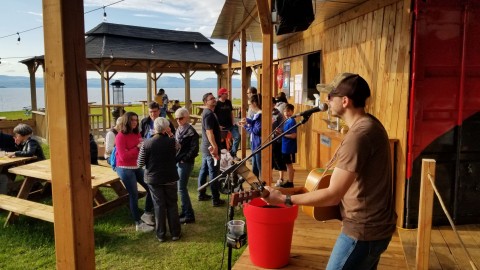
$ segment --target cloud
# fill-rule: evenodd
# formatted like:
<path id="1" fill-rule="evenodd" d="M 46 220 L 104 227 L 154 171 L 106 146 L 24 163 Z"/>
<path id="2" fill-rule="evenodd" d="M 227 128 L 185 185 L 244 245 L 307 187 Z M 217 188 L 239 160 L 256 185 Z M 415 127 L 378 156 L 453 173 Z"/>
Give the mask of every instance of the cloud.
<path id="1" fill-rule="evenodd" d="M 154 18 L 158 18 L 159 16 L 148 14 L 133 14 L 133 16 L 138 17 L 147 17 Z"/>
<path id="2" fill-rule="evenodd" d="M 177 20 L 179 19 L 189 23 L 194 23 L 196 28 L 203 26 L 209 26 L 212 31 L 225 1 L 223 0 L 204 0 L 200 1 L 196 0 L 158 0 L 154 1 L 150 0 L 127 0 L 108 7 L 110 8 L 124 9 L 126 10 L 160 14 L 172 16 Z M 98 0 L 85 0 L 84 4 L 93 8 L 94 6 L 101 7 L 115 2 L 114 0 L 110 1 Z"/>
<path id="3" fill-rule="evenodd" d="M 41 13 L 30 11 L 28 11 L 27 14 L 35 15 L 36 16 L 43 17 L 43 14 Z"/>

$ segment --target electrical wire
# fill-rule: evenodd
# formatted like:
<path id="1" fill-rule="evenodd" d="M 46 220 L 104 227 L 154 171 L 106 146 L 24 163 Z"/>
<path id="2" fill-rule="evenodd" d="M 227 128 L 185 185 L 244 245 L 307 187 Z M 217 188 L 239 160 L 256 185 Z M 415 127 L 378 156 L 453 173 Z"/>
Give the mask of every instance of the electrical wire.
<path id="1" fill-rule="evenodd" d="M 27 32 L 38 29 L 43 28 L 43 24 L 42 26 L 39 26 L 25 30 L 16 32 L 15 33 L 3 36 L 0 36 L 0 39 L 6 38 L 8 37 L 15 36 L 15 35 Z M 106 7 L 108 7 L 119 3 L 124 1 L 126 0 L 120 0 L 118 1 L 104 6 L 94 9 L 90 10 L 86 12 L 83 13 L 86 14 L 87 14 L 97 10 L 103 9 Z"/>

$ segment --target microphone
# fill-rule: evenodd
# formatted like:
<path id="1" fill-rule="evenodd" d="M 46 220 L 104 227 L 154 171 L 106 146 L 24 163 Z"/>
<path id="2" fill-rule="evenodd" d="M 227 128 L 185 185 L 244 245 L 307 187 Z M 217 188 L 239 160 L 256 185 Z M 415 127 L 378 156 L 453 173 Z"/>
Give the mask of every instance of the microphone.
<path id="1" fill-rule="evenodd" d="M 319 112 L 323 112 L 328 110 L 328 104 L 326 103 L 322 103 L 318 106 L 313 108 L 293 115 L 292 114 L 291 118 L 295 118 L 299 116 L 309 116 L 314 113 Z"/>

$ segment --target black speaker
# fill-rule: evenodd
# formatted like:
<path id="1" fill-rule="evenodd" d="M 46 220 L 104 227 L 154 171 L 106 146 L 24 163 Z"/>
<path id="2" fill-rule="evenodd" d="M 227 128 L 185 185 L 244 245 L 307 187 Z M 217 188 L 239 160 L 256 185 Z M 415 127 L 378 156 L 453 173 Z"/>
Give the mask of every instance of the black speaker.
<path id="1" fill-rule="evenodd" d="M 276 34 L 279 35 L 297 32 L 306 30 L 314 20 L 314 12 L 312 2 L 311 0 L 275 0 L 275 8 L 278 18 L 276 26 L 275 24 Z"/>

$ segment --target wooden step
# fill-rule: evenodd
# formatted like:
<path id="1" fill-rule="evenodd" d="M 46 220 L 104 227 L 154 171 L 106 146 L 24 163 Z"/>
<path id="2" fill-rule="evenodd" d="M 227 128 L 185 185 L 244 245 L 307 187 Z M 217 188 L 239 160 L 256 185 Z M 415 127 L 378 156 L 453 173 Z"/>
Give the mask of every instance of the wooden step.
<path id="1" fill-rule="evenodd" d="M 40 203 L 14 197 L 6 195 L 0 194 L 0 208 L 16 213 L 32 217 L 53 223 L 54 219 L 53 206 L 47 205 Z"/>

